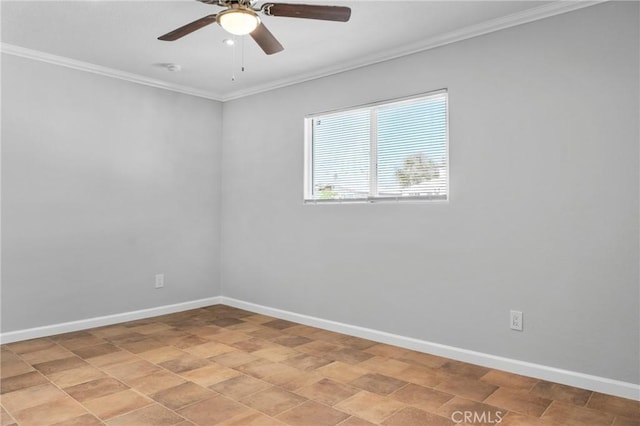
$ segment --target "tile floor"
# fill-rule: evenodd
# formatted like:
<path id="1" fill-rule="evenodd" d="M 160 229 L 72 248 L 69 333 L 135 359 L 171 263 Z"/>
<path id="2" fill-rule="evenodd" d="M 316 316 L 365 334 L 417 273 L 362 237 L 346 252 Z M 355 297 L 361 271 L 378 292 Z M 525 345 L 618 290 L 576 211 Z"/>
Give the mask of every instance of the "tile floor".
<path id="1" fill-rule="evenodd" d="M 529 425 L 623 426 L 640 425 L 640 402 L 529 378 L 335 333 L 220 305 L 180 313 L 66 334 L 3 345 L 1 349 L 1 425 L 64 425 L 93 426 L 245 425 L 360 426 L 376 424 L 390 426 L 474 424 Z"/>

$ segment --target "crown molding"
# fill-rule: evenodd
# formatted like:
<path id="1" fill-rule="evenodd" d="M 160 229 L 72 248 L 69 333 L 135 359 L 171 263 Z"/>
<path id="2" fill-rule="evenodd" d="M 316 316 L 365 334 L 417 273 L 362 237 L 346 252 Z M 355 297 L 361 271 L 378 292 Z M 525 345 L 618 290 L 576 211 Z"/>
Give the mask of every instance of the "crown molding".
<path id="1" fill-rule="evenodd" d="M 2 42 L 0 45 L 0 52 L 11 55 L 56 65 L 126 81 L 134 83 L 199 97 L 217 101 L 221 101 L 221 96 L 215 93 L 187 86 L 179 85 L 161 80 L 119 70 L 69 58 L 26 48 Z"/>
<path id="2" fill-rule="evenodd" d="M 344 72 L 432 49 L 520 25 L 603 3 L 610 0 L 561 0 L 456 30 L 400 47 L 400 48 L 369 56 L 335 66 L 318 69 L 314 71 L 253 86 L 223 94 L 208 91 L 192 87 L 179 85 L 115 69 L 4 43 L 0 43 L 0 52 L 57 65 L 149 86 L 222 102 L 228 101 Z"/>
<path id="3" fill-rule="evenodd" d="M 294 77 L 277 80 L 263 85 L 255 86 L 232 92 L 223 96 L 220 100 L 224 102 L 320 78 L 383 62 L 440 47 L 449 44 L 480 36 L 505 29 L 577 10 L 610 1 L 611 0 L 578 0 L 568 1 L 563 0 L 555 2 L 462 28 L 458 30 L 443 34 L 403 46 L 397 49 L 365 57 L 351 62 L 343 63 L 339 66 L 322 68 L 311 73 L 301 74 Z"/>

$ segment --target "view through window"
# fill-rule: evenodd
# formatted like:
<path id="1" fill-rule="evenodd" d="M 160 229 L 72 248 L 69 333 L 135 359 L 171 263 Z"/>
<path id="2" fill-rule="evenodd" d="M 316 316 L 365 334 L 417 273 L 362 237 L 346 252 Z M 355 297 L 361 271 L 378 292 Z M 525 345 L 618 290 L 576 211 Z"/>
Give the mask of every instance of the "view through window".
<path id="1" fill-rule="evenodd" d="M 305 200 L 317 202 L 326 201 L 372 201 L 389 199 L 406 200 L 414 199 L 435 200 L 448 200 L 448 98 L 446 90 L 425 95 L 342 111 L 311 116 L 306 119 L 306 133 Z"/>

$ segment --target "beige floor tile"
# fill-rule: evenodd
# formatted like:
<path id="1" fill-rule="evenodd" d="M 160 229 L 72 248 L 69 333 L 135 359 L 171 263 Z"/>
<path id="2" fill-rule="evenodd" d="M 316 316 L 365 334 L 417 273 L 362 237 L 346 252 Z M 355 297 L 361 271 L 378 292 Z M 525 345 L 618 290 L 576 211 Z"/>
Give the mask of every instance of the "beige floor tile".
<path id="1" fill-rule="evenodd" d="M 99 413 L 111 424 L 198 426 L 218 425 L 261 426 L 292 424 L 315 426 L 307 423 L 353 426 L 425 424 L 431 426 L 452 421 L 451 416 L 455 411 L 494 415 L 493 422 L 486 422 L 486 418 L 459 426 L 495 425 L 495 417 L 499 412 L 505 426 L 640 426 L 640 403 L 452 360 L 256 314 L 223 305 L 217 305 L 147 319 L 0 346 L 1 377 L 0 392 L 11 408 L 1 412 L 4 426 L 22 418 L 21 425 L 58 423 L 65 426 L 91 426 L 104 423 L 93 415 Z M 176 409 L 191 417 L 183 421 Z"/>
<path id="2" fill-rule="evenodd" d="M 132 390 L 125 390 L 119 392 L 96 398 L 82 402 L 89 410 L 103 420 L 107 420 L 112 418 L 154 403 L 151 399 L 147 398 Z"/>
<path id="3" fill-rule="evenodd" d="M 282 330 L 298 325 L 298 324 L 293 322 L 281 319 L 274 319 L 274 320 L 263 323 L 262 324 L 263 326 L 276 329 L 278 330 Z"/>
<path id="4" fill-rule="evenodd" d="M 17 426 L 17 421 L 7 413 L 4 409 L 0 407 L 0 426 Z"/>
<path id="5" fill-rule="evenodd" d="M 250 410 L 242 413 L 218 424 L 221 426 L 284 426 L 285 423 L 259 412 L 254 410 Z"/>
<path id="6" fill-rule="evenodd" d="M 87 334 L 80 337 L 59 341 L 58 344 L 70 350 L 78 349 L 83 347 L 92 346 L 108 343 L 104 339 L 87 333 Z"/>
<path id="7" fill-rule="evenodd" d="M 128 328 L 121 324 L 115 324 L 117 325 L 112 325 L 91 329 L 90 333 L 99 337 L 106 338 L 121 335 L 129 332 Z"/>
<path id="8" fill-rule="evenodd" d="M 136 327 L 132 327 L 130 330 L 141 334 L 148 335 L 174 329 L 170 326 L 165 324 L 159 323 L 151 323 L 149 324 L 141 325 Z"/>
<path id="9" fill-rule="evenodd" d="M 292 369 L 296 371 L 281 372 L 277 374 L 265 377 L 262 380 L 281 387 L 290 391 L 294 391 L 305 386 L 315 383 L 325 377 L 313 371 L 311 372 L 306 372 L 292 368 Z"/>
<path id="10" fill-rule="evenodd" d="M 58 386 L 64 388 L 101 378 L 106 377 L 106 374 L 102 371 L 94 367 L 88 365 L 80 367 L 53 373 L 48 376 L 50 380 Z"/>
<path id="11" fill-rule="evenodd" d="M 151 337 L 147 337 L 139 340 L 131 341 L 133 342 L 121 343 L 119 345 L 120 347 L 132 353 L 137 354 L 142 352 L 146 352 L 155 349 L 162 348 L 166 346 L 164 342 L 155 339 Z"/>
<path id="12" fill-rule="evenodd" d="M 70 418 L 54 424 L 53 426 L 102 426 L 105 424 L 92 414 L 87 413 L 77 417 Z"/>
<path id="13" fill-rule="evenodd" d="M 467 413 L 475 413 L 479 416 L 485 415 L 485 418 L 489 418 L 494 419 L 503 418 L 507 415 L 508 411 L 502 408 L 493 406 L 483 403 L 458 397 L 454 397 L 442 405 L 438 409 L 433 411 L 435 413 L 450 419 L 454 416 L 453 420 L 458 421 L 464 421 L 460 418 Z"/>
<path id="14" fill-rule="evenodd" d="M 215 335 L 211 336 L 211 340 L 222 343 L 228 345 L 241 341 L 250 339 L 251 337 L 250 335 L 237 331 L 225 331 L 227 332 L 222 332 Z"/>
<path id="15" fill-rule="evenodd" d="M 485 403 L 511 411 L 534 417 L 540 417 L 551 403 L 551 400 L 543 398 L 521 391 L 513 391 L 506 388 L 500 388 L 484 400 Z"/>
<path id="16" fill-rule="evenodd" d="M 291 327 L 286 329 L 286 334 L 297 335 L 302 336 L 309 337 L 314 334 L 321 330 L 321 329 L 315 327 L 298 324 L 298 325 Z"/>
<path id="17" fill-rule="evenodd" d="M 388 358 L 399 359 L 403 357 L 408 351 L 407 349 L 381 343 L 378 343 L 364 350 L 365 352 L 370 353 L 377 356 Z"/>
<path id="18" fill-rule="evenodd" d="M 202 358 L 206 358 L 215 357 L 219 355 L 231 352 L 236 352 L 236 349 L 228 345 L 219 342 L 215 342 L 205 341 L 205 343 L 200 344 L 183 349 L 187 352 L 198 357 Z"/>
<path id="19" fill-rule="evenodd" d="M 273 320 L 276 319 L 270 316 L 259 314 L 253 314 L 244 318 L 245 321 L 254 322 L 252 323 L 262 324 Z"/>
<path id="20" fill-rule="evenodd" d="M 588 408 L 599 410 L 623 417 L 633 418 L 640 418 L 640 401 L 636 401 L 632 400 L 604 394 L 596 392 L 594 392 L 587 405 Z"/>
<path id="21" fill-rule="evenodd" d="M 266 339 L 275 339 L 281 337 L 286 334 L 288 334 L 289 329 L 283 330 L 279 330 L 272 328 L 261 326 L 256 330 L 245 333 L 248 335 L 255 338 Z"/>
<path id="22" fill-rule="evenodd" d="M 158 364 L 167 361 L 181 357 L 187 355 L 187 352 L 171 346 L 163 346 L 158 348 L 143 352 L 137 354 L 139 357 L 147 361 Z"/>
<path id="23" fill-rule="evenodd" d="M 61 346 L 55 345 L 46 349 L 42 349 L 37 351 L 32 352 L 28 352 L 20 355 L 21 358 L 32 365 L 38 364 L 49 361 L 53 361 L 55 359 L 68 358 L 74 354 L 67 349 Z"/>
<path id="24" fill-rule="evenodd" d="M 358 366 L 353 366 L 339 361 L 335 361 L 331 363 L 321 367 L 315 370 L 320 374 L 337 381 L 345 383 L 348 383 L 370 372 L 369 370 Z"/>
<path id="25" fill-rule="evenodd" d="M 280 362 L 298 355 L 301 354 L 295 350 L 288 347 L 281 346 L 258 350 L 252 353 L 254 356 L 265 359 L 269 361 L 276 362 Z"/>
<path id="26" fill-rule="evenodd" d="M 53 401 L 60 400 L 67 398 L 66 394 L 55 386 L 49 383 L 34 386 L 8 393 L 2 395 L 1 403 L 7 411 L 11 413 Z"/>
<path id="27" fill-rule="evenodd" d="M 223 330 L 229 330 L 240 331 L 246 334 L 260 330 L 263 328 L 261 325 L 243 321 L 243 322 L 220 329 Z"/>
<path id="28" fill-rule="evenodd" d="M 439 416 L 435 414 L 424 411 L 414 407 L 407 407 L 393 414 L 381 423 L 384 426 L 423 426 L 427 425 L 432 426 L 453 426 L 454 423 L 451 419 Z"/>
<path id="29" fill-rule="evenodd" d="M 360 391 L 358 388 L 325 378 L 314 383 L 296 390 L 296 393 L 307 398 L 321 403 L 327 405 L 332 406 L 352 396 Z"/>
<path id="30" fill-rule="evenodd" d="M 9 350 L 7 345 L 0 345 L 0 366 L 4 365 L 4 364 L 23 360 L 20 356 Z"/>
<path id="31" fill-rule="evenodd" d="M 377 344 L 376 342 L 366 339 L 353 336 L 345 335 L 341 335 L 337 338 L 336 342 L 346 347 L 361 350 L 365 350 Z"/>
<path id="32" fill-rule="evenodd" d="M 86 361 L 76 356 L 71 356 L 71 357 L 35 364 L 34 367 L 43 374 L 48 375 L 62 371 L 90 365 Z"/>
<path id="33" fill-rule="evenodd" d="M 536 418 L 516 413 L 508 413 L 505 417 L 501 416 L 502 420 L 499 424 L 501 426 L 563 426 L 559 424 L 543 418 Z"/>
<path id="34" fill-rule="evenodd" d="M 616 417 L 614 421 L 613 426 L 640 426 L 640 417 L 633 418 L 621 417 Z"/>
<path id="35" fill-rule="evenodd" d="M 248 353 L 234 349 L 234 350 L 212 357 L 208 358 L 208 359 L 225 366 L 232 368 L 258 360 L 258 357 Z"/>
<path id="36" fill-rule="evenodd" d="M 544 381 L 540 381 L 530 390 L 530 394 L 540 397 L 552 400 L 557 400 L 571 403 L 572 404 L 580 406 L 584 406 L 592 395 L 591 391 L 586 390 L 564 385 Z"/>
<path id="37" fill-rule="evenodd" d="M 407 350 L 402 356 L 397 358 L 399 360 L 410 363 L 425 367 L 437 369 L 440 368 L 447 363 L 451 361 L 449 359 L 434 355 L 410 350 Z"/>
<path id="38" fill-rule="evenodd" d="M 327 353 L 331 360 L 340 361 L 348 364 L 355 365 L 374 357 L 372 354 L 359 350 L 351 348 L 344 348 L 336 350 Z"/>
<path id="39" fill-rule="evenodd" d="M 477 401 L 483 401 L 490 395 L 495 392 L 498 388 L 497 386 L 477 380 L 460 377 L 450 377 L 446 379 L 440 379 L 440 383 L 434 388 L 438 390 L 465 398 Z"/>
<path id="40" fill-rule="evenodd" d="M 398 390 L 392 393 L 390 397 L 400 402 L 420 408 L 426 411 L 435 412 L 444 404 L 453 398 L 453 395 L 433 389 L 410 383 Z"/>
<path id="41" fill-rule="evenodd" d="M 428 367 L 422 367 L 414 365 L 400 372 L 394 374 L 394 377 L 412 383 L 428 387 L 435 387 L 443 380 L 436 370 Z M 488 385 L 490 388 L 495 389 L 492 385 Z"/>
<path id="42" fill-rule="evenodd" d="M 305 354 L 302 354 L 283 361 L 284 364 L 306 371 L 311 371 L 331 363 L 332 361 L 327 359 Z"/>
<path id="43" fill-rule="evenodd" d="M 353 396 L 335 405 L 334 407 L 347 413 L 374 423 L 379 423 L 406 406 L 398 401 L 369 392 L 361 391 Z"/>
<path id="44" fill-rule="evenodd" d="M 458 361 L 447 361 L 438 369 L 442 372 L 450 375 L 457 376 L 479 380 L 480 378 L 484 376 L 491 371 L 489 368 L 479 366 L 471 364 Z"/>
<path id="45" fill-rule="evenodd" d="M 105 343 L 103 344 L 75 349 L 74 348 L 73 353 L 84 359 L 87 359 L 108 354 L 122 350 L 110 343 Z"/>
<path id="46" fill-rule="evenodd" d="M 262 338 L 251 337 L 250 339 L 242 340 L 235 342 L 229 344 L 236 349 L 251 353 L 261 350 L 270 349 L 274 348 L 279 346 L 270 341 Z"/>
<path id="47" fill-rule="evenodd" d="M 47 378 L 37 371 L 30 371 L 30 372 L 6 378 L 0 380 L 0 394 L 3 394 L 30 387 L 44 384 L 48 382 Z"/>
<path id="48" fill-rule="evenodd" d="M 181 422 L 185 419 L 172 411 L 158 404 L 152 404 L 111 419 L 107 423 L 108 426 L 172 426 Z"/>
<path id="49" fill-rule="evenodd" d="M 203 426 L 212 425 L 216 425 L 224 421 L 249 411 L 246 407 L 223 396 L 213 396 L 190 405 L 178 411 L 178 413 L 195 424 Z"/>
<path id="50" fill-rule="evenodd" d="M 97 367 L 106 367 L 110 365 L 123 363 L 133 361 L 140 360 L 137 356 L 126 351 L 118 351 L 99 356 L 93 357 L 87 360 L 86 361 L 90 364 Z"/>
<path id="51" fill-rule="evenodd" d="M 118 379 L 128 383 L 130 381 L 137 378 L 162 371 L 162 368 L 145 360 L 135 359 L 131 361 L 113 364 L 103 367 L 102 367 L 104 371 Z"/>
<path id="52" fill-rule="evenodd" d="M 148 337 L 139 333 L 133 332 L 128 328 L 127 331 L 123 334 L 106 338 L 104 339 L 115 345 L 119 346 L 127 344 L 132 343 L 143 341 Z"/>
<path id="53" fill-rule="evenodd" d="M 215 364 L 211 364 L 200 368 L 179 373 L 181 377 L 205 387 L 213 385 L 227 379 L 242 374 L 235 370 Z"/>
<path id="54" fill-rule="evenodd" d="M 286 410 L 290 409 L 306 401 L 306 398 L 300 396 L 281 388 L 275 386 L 270 388 L 257 392 L 240 399 L 240 402 L 248 406 L 264 413 L 270 416 L 275 416 Z"/>
<path id="55" fill-rule="evenodd" d="M 97 379 L 73 386 L 65 388 L 64 391 L 72 397 L 80 402 L 108 395 L 129 389 L 129 387 L 116 379 L 109 377 L 104 377 L 106 378 Z"/>
<path id="56" fill-rule="evenodd" d="M 524 391 L 529 391 L 538 384 L 538 380 L 533 378 L 528 377 L 497 370 L 491 370 L 480 379 L 481 381 L 505 388 Z M 544 395 L 536 395 L 539 396 L 544 397 Z"/>
<path id="57" fill-rule="evenodd" d="M 0 378 L 3 379 L 16 376 L 25 374 L 34 371 L 34 368 L 29 364 L 21 360 L 4 361 L 0 367 Z"/>
<path id="58" fill-rule="evenodd" d="M 351 416 L 341 411 L 335 409 L 323 404 L 313 401 L 307 401 L 303 403 L 275 417 L 287 424 L 294 426 L 306 425 L 323 426 L 334 426 Z"/>
<path id="59" fill-rule="evenodd" d="M 276 363 L 261 359 L 248 363 L 240 365 L 235 367 L 235 369 L 244 373 L 252 376 L 258 378 L 263 378 L 274 374 L 273 368 L 278 368 L 283 364 Z"/>
<path id="60" fill-rule="evenodd" d="M 339 345 L 324 341 L 313 341 L 296 347 L 297 351 L 306 353 L 312 355 L 329 359 L 329 353 L 342 349 L 343 347 Z"/>
<path id="61" fill-rule="evenodd" d="M 408 369 L 411 365 L 407 363 L 390 358 L 382 357 L 378 356 L 374 356 L 374 357 L 362 362 L 358 366 L 360 367 L 376 373 L 392 376 Z"/>
<path id="62" fill-rule="evenodd" d="M 150 395 L 158 392 L 186 382 L 185 379 L 173 373 L 164 370 L 160 370 L 152 373 L 128 380 L 127 384 L 139 392 L 146 395 Z"/>
<path id="63" fill-rule="evenodd" d="M 13 414 L 14 418 L 19 422 L 20 426 L 48 426 L 81 416 L 87 413 L 81 406 L 81 405 L 72 399 L 68 397 L 67 398 L 46 403 L 25 409 L 17 412 Z"/>
<path id="64" fill-rule="evenodd" d="M 339 426 L 374 426 L 375 424 L 363 419 L 359 418 L 355 416 L 351 416 L 346 420 L 340 423 Z"/>
<path id="65" fill-rule="evenodd" d="M 192 335 L 189 335 L 176 338 L 171 338 L 167 340 L 173 346 L 185 350 L 194 346 L 205 344 L 210 342 L 210 340 L 197 336 Z"/>
<path id="66" fill-rule="evenodd" d="M 39 339 L 34 339 L 12 343 L 6 345 L 6 347 L 16 354 L 24 354 L 26 353 L 44 350 L 55 346 L 55 342 L 54 342 L 49 338 L 37 338 Z"/>
<path id="67" fill-rule="evenodd" d="M 68 340 L 76 339 L 81 337 L 85 337 L 95 335 L 91 332 L 98 329 L 93 329 L 91 330 L 82 330 L 54 335 L 49 337 L 52 341 L 57 342 L 62 342 Z"/>
<path id="68" fill-rule="evenodd" d="M 611 425 L 614 420 L 614 415 L 609 413 L 583 407 L 579 407 L 569 403 L 558 401 L 553 401 L 542 416 L 542 418 L 559 424 L 565 426 L 582 426 L 586 425 L 593 426 L 600 426 Z"/>
<path id="69" fill-rule="evenodd" d="M 366 391 L 376 393 L 382 395 L 388 395 L 408 384 L 407 382 L 377 373 L 373 373 L 371 374 L 367 374 L 356 379 L 349 383 L 351 385 Z"/>
<path id="70" fill-rule="evenodd" d="M 182 384 L 163 390 L 151 395 L 152 398 L 161 404 L 173 410 L 176 410 L 204 399 L 210 398 L 216 394 L 208 389 L 191 382 L 187 382 Z"/>
<path id="71" fill-rule="evenodd" d="M 194 370 L 213 365 L 212 362 L 207 360 L 208 359 L 201 358 L 191 354 L 187 354 L 180 357 L 159 363 L 159 365 L 166 369 L 175 373 L 180 373 L 192 370 Z"/>
<path id="72" fill-rule="evenodd" d="M 273 342 L 279 345 L 286 346 L 286 347 L 295 348 L 305 344 L 314 341 L 303 336 L 287 335 L 286 334 L 282 336 L 274 339 L 273 338 Z"/>
<path id="73" fill-rule="evenodd" d="M 238 400 L 253 393 L 273 387 L 271 384 L 255 378 L 242 374 L 242 375 L 223 381 L 209 387 L 211 389 L 231 399 Z"/>

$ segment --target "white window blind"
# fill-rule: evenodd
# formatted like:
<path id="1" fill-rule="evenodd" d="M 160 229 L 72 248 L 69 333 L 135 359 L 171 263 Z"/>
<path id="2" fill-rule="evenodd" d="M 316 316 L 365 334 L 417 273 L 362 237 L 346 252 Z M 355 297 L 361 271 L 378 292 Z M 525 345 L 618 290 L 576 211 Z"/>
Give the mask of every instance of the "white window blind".
<path id="1" fill-rule="evenodd" d="M 446 90 L 418 97 L 373 105 L 344 111 L 312 116 L 306 119 L 306 133 L 305 200 L 314 202 L 331 201 L 367 200 L 372 201 L 388 199 L 406 200 L 411 199 L 448 200 L 448 111 Z"/>

